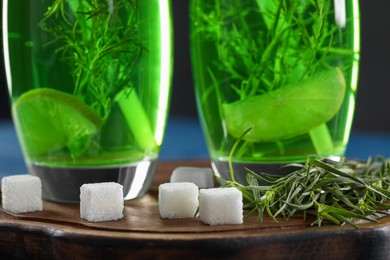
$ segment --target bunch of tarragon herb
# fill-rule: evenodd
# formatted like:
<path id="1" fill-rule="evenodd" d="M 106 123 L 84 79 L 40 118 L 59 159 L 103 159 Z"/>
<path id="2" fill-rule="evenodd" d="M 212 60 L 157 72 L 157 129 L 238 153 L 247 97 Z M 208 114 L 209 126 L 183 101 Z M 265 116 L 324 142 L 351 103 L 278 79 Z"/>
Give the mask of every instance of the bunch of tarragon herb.
<path id="1" fill-rule="evenodd" d="M 54 0 L 52 4 L 48 9 L 39 25 L 43 31 L 49 33 L 54 39 L 47 44 L 59 44 L 57 52 L 61 54 L 61 60 L 69 65 L 75 84 L 73 95 L 90 106 L 105 120 L 110 114 L 112 103 L 125 92 L 130 92 L 133 87 L 132 76 L 144 50 L 142 42 L 137 38 L 139 27 L 137 12 L 137 2 L 133 0 L 103 1 L 82 0 L 78 1 L 68 0 Z"/>
<path id="2" fill-rule="evenodd" d="M 233 171 L 231 171 L 231 181 L 223 180 L 226 186 L 232 186 L 238 188 L 242 193 L 247 203 L 244 207 L 249 210 L 248 217 L 257 212 L 259 221 L 263 221 L 264 213 L 276 221 L 278 216 L 288 219 L 296 215 L 301 215 L 305 218 L 309 215 L 313 215 L 317 219 L 311 224 L 321 226 L 325 219 L 338 225 L 348 224 L 358 227 L 355 220 L 362 220 L 376 222 L 379 217 L 390 214 L 390 206 L 389 202 L 390 194 L 390 159 L 386 159 L 380 156 L 376 156 L 365 161 L 342 159 L 338 162 L 330 159 L 309 159 L 303 164 L 290 164 L 285 166 L 296 166 L 296 170 L 284 176 L 265 173 L 256 173 L 248 169 L 247 178 L 248 185 L 243 185 L 235 181 Z"/>

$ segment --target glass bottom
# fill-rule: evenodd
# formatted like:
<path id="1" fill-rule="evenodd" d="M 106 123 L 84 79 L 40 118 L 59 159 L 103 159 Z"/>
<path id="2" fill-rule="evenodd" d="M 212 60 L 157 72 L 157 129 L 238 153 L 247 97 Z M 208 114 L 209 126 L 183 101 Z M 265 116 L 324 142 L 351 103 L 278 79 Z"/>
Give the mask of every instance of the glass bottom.
<path id="1" fill-rule="evenodd" d="M 234 179 L 239 183 L 244 185 L 248 185 L 246 177 L 248 170 L 252 171 L 256 173 L 262 173 L 260 172 L 271 174 L 283 176 L 293 172 L 301 168 L 297 166 L 285 166 L 290 163 L 270 163 L 252 162 L 248 163 L 244 162 L 233 162 L 232 164 L 234 175 Z M 231 180 L 229 165 L 229 160 L 218 159 L 211 162 L 212 167 L 215 174 L 223 179 L 227 180 Z M 337 155 L 334 155 L 325 157 L 333 161 L 341 161 L 341 156 Z M 266 184 L 259 181 L 259 185 L 266 185 Z M 307 161 L 300 162 L 294 162 L 303 164 Z"/>
<path id="2" fill-rule="evenodd" d="M 286 163 L 253 163 L 233 162 L 232 165 L 233 166 L 234 178 L 237 182 L 244 185 L 248 185 L 248 182 L 246 181 L 246 177 L 248 170 L 252 171 L 256 173 L 261 173 L 261 172 L 278 175 L 286 175 L 298 169 L 299 168 L 293 166 L 285 167 Z M 229 165 L 229 161 L 219 160 L 213 160 L 211 164 L 215 174 L 223 179 L 227 180 L 231 180 Z M 266 184 L 258 182 L 261 186 Z"/>
<path id="3" fill-rule="evenodd" d="M 127 200 L 143 196 L 147 193 L 152 182 L 157 166 L 157 159 L 143 161 L 131 164 L 122 165 L 118 167 L 97 167 L 69 168 L 51 167 L 33 164 L 28 166 L 30 174 L 40 177 L 42 181 L 42 196 L 44 200 L 65 203 L 80 203 L 80 187 L 86 183 L 112 182 L 116 182 L 123 185 L 124 199 Z"/>

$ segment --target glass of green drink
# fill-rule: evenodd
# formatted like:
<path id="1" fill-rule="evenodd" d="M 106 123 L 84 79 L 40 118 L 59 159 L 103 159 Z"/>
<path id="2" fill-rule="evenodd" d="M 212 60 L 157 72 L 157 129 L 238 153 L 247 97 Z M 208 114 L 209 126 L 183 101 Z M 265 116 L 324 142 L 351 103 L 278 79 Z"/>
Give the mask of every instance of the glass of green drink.
<path id="1" fill-rule="evenodd" d="M 104 182 L 117 182 L 123 185 L 125 200 L 145 195 L 154 175 L 164 134 L 171 90 L 172 46 L 172 32 L 169 0 L 46 0 L 39 1 L 3 0 L 3 42 L 7 83 L 12 106 L 12 115 L 29 172 L 42 178 L 44 199 L 60 202 L 79 202 L 80 186 L 85 183 Z"/>
<path id="2" fill-rule="evenodd" d="M 225 179 L 230 179 L 229 161 L 238 181 L 244 182 L 246 169 L 257 171 L 269 171 L 283 164 L 294 162 L 304 162 L 308 156 L 321 157 L 340 156 L 344 155 L 349 137 L 353 116 L 358 75 L 360 43 L 360 34 L 359 8 L 357 0 L 312 1 L 306 0 L 192 0 L 190 8 L 190 29 L 191 53 L 198 109 L 214 170 Z"/>

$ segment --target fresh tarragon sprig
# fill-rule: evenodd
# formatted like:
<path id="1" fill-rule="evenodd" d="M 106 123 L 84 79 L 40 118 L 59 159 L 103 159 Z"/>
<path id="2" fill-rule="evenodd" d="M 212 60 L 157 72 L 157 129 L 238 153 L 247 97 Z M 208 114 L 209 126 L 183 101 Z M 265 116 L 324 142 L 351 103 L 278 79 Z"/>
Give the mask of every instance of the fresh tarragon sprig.
<path id="1" fill-rule="evenodd" d="M 226 186 L 234 186 L 242 192 L 246 202 L 245 208 L 249 210 L 248 217 L 257 212 L 259 221 L 263 221 L 264 213 L 277 222 L 277 217 L 281 216 L 287 220 L 294 216 L 299 215 L 305 217 L 313 214 L 317 219 L 311 224 L 320 226 L 326 221 L 339 225 L 349 224 L 357 228 L 356 220 L 378 222 L 378 217 L 390 214 L 390 206 L 389 202 L 390 196 L 390 159 L 386 159 L 381 156 L 376 156 L 365 161 L 342 159 L 338 161 L 327 159 L 314 159 L 310 158 L 303 164 L 289 164 L 285 166 L 296 167 L 294 171 L 284 176 L 265 173 L 256 173 L 248 169 L 247 178 L 248 185 L 244 185 L 232 180 L 222 180 Z"/>

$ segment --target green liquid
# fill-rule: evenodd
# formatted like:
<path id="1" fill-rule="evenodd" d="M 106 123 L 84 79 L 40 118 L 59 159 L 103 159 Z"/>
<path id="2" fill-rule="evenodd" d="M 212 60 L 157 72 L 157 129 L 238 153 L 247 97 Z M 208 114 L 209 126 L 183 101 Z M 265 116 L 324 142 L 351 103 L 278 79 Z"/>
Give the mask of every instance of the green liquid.
<path id="1" fill-rule="evenodd" d="M 162 141 L 167 115 L 170 92 L 171 52 L 171 35 L 167 1 L 90 1 L 84 0 L 46 1 L 31 1 L 13 0 L 8 3 L 8 10 L 4 10 L 4 16 L 9 25 L 4 29 L 6 57 L 5 61 L 14 119 L 19 138 L 28 163 L 46 166 L 69 167 L 69 166 L 82 167 L 114 166 L 142 161 L 146 158 L 157 158 Z M 55 94 L 47 94 L 36 89 L 52 89 Z"/>
<path id="2" fill-rule="evenodd" d="M 228 162 L 234 144 L 240 141 L 231 158 L 233 163 L 282 163 L 298 161 L 305 161 L 308 155 L 320 156 L 343 155 L 345 152 L 353 117 L 359 57 L 359 22 L 357 1 L 347 0 L 344 6 L 334 6 L 334 1 L 286 1 L 278 0 L 260 1 L 242 1 L 238 0 L 226 1 L 192 0 L 191 5 L 191 51 L 198 110 L 212 160 L 216 162 Z"/>

